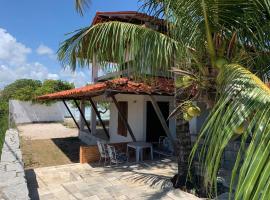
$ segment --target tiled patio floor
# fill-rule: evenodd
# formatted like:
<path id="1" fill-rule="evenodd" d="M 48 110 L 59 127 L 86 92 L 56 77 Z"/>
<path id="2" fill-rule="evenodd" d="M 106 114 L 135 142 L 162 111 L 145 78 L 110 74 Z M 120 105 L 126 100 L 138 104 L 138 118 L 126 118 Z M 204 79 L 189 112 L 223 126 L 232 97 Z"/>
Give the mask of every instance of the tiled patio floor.
<path id="1" fill-rule="evenodd" d="M 99 200 L 103 199 L 108 200 L 123 200 L 127 199 L 138 200 L 156 200 L 160 199 L 167 200 L 195 200 L 199 198 L 182 191 L 173 189 L 169 180 L 175 172 L 176 168 L 176 163 L 166 159 L 159 161 L 155 161 L 139 164 L 133 164 L 116 167 L 97 167 L 86 164 L 73 164 L 58 166 L 41 168 L 37 168 L 33 170 L 27 170 L 26 174 L 28 181 L 28 186 L 30 191 L 31 199 L 39 200 L 76 200 L 80 199 L 89 200 Z"/>

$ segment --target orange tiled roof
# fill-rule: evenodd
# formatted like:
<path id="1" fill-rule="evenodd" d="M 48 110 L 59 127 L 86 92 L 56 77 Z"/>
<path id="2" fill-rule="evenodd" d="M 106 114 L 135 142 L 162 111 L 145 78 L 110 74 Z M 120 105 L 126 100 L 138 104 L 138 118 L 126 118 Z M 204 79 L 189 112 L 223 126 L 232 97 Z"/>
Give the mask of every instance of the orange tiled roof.
<path id="1" fill-rule="evenodd" d="M 107 92 L 125 93 L 138 94 L 145 94 L 168 95 L 174 95 L 174 82 L 172 79 L 162 78 L 153 78 L 143 82 L 141 81 L 133 81 L 127 78 L 120 78 L 111 80 L 94 84 L 79 88 L 48 94 L 40 96 L 36 99 L 41 100 L 45 100 L 68 99 L 85 99 L 88 97 L 92 97 L 101 95 Z"/>

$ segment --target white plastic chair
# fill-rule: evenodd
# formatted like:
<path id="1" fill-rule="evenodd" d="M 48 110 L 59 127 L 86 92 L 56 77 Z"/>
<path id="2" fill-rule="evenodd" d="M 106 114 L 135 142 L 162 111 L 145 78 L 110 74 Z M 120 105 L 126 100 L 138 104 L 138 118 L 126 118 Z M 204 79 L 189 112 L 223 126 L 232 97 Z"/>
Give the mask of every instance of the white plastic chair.
<path id="1" fill-rule="evenodd" d="M 100 141 L 97 141 L 97 144 L 100 155 L 99 164 L 100 165 L 101 160 L 104 159 L 104 167 L 107 161 L 107 159 L 108 159 L 110 158 L 108 154 L 108 152 L 104 143 Z"/>
<path id="2" fill-rule="evenodd" d="M 108 145 L 107 146 L 108 153 L 110 160 L 110 165 L 115 164 L 117 165 L 123 163 L 127 161 L 126 156 L 123 154 L 118 153 L 115 148 L 114 146 Z"/>

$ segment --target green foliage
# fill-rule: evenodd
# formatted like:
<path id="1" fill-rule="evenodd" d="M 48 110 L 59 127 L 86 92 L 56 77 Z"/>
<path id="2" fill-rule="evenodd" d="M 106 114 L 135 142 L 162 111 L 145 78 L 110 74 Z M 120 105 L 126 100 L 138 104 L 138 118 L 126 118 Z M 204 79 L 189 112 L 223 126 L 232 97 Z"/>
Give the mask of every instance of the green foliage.
<path id="1" fill-rule="evenodd" d="M 8 103 L 6 101 L 0 100 L 0 156 L 1 154 L 2 149 L 5 136 L 5 133 L 8 128 Z"/>
<path id="2" fill-rule="evenodd" d="M 4 99 L 3 100 L 7 101 L 10 99 L 14 99 L 19 100 L 26 101 L 33 100 L 31 99 L 35 98 L 36 94 L 35 95 L 36 90 L 42 86 L 42 82 L 38 80 L 26 79 L 19 79 L 5 87 L 2 92 L 0 96 Z"/>
<path id="3" fill-rule="evenodd" d="M 125 56 L 127 51 L 132 54 L 130 56 L 134 61 L 129 67 L 139 73 L 144 73 L 147 68 L 154 72 L 168 70 L 171 66 L 194 70 L 194 66 L 203 63 L 209 65 L 209 61 L 213 58 L 222 58 L 231 62 L 236 62 L 242 64 L 255 71 L 262 77 L 269 68 L 270 57 L 263 53 L 268 49 L 270 37 L 269 31 L 270 24 L 269 5 L 269 1 L 247 0 L 222 0 L 218 1 L 208 0 L 201 1 L 193 0 L 164 0 L 160 1 L 152 0 L 144 0 L 145 5 L 143 10 L 154 16 L 161 16 L 168 21 L 167 26 L 167 34 L 163 34 L 144 26 L 135 25 L 130 23 L 116 22 L 116 21 L 99 24 L 91 27 L 87 27 L 75 32 L 72 36 L 62 43 L 58 53 L 60 60 L 67 66 L 71 67 L 73 70 L 79 67 L 89 66 L 95 54 L 97 61 L 104 63 L 104 68 L 108 61 L 121 63 L 125 62 Z M 212 65 L 216 65 L 213 60 Z"/>
<path id="4" fill-rule="evenodd" d="M 12 99 L 24 101 L 35 101 L 36 97 L 42 95 L 46 94 L 74 88 L 74 84 L 69 83 L 65 81 L 57 80 L 45 80 L 42 84 L 42 82 L 38 80 L 26 79 L 19 79 L 9 85 L 5 87 L 1 93 L 1 98 L 6 101 L 10 99 Z"/>
<path id="5" fill-rule="evenodd" d="M 87 7 L 88 9 L 89 3 L 90 5 L 90 0 L 75 0 L 75 7 L 77 12 L 81 15 L 83 15 L 84 12 Z"/>
<path id="6" fill-rule="evenodd" d="M 42 87 L 37 88 L 37 90 L 35 92 L 36 96 L 38 96 L 51 93 L 57 92 L 65 90 L 73 89 L 75 87 L 74 84 L 72 84 L 66 81 L 56 80 L 45 80 L 42 85 Z"/>
<path id="7" fill-rule="evenodd" d="M 38 80 L 26 79 L 19 79 L 5 87 L 1 92 L 0 95 L 0 156 L 4 139 L 6 130 L 8 129 L 8 101 L 11 99 L 19 100 L 24 101 L 35 101 L 35 97 L 46 94 L 74 88 L 74 84 L 69 83 L 65 81 L 57 80 L 45 80 L 42 84 L 42 82 Z"/>
<path id="8" fill-rule="evenodd" d="M 235 192 L 234 199 L 237 200 L 243 199 L 247 200 L 252 199 L 258 199 L 265 200 L 269 199 L 270 193 L 270 140 L 269 134 L 270 130 L 270 90 L 262 81 L 249 71 L 242 67 L 236 64 L 231 64 L 223 67 L 219 75 L 219 79 L 221 87 L 219 91 L 220 95 L 207 121 L 201 131 L 199 139 L 192 150 L 191 160 L 197 151 L 201 139 L 204 141 L 202 150 L 199 152 L 202 164 L 203 172 L 206 178 L 205 184 L 208 188 L 210 193 L 215 193 L 217 184 L 216 179 L 217 174 L 224 149 L 227 145 L 235 136 L 235 130 L 239 128 L 243 123 L 248 125 L 241 134 L 241 147 L 238 151 L 236 162 L 232 173 L 231 184 L 231 190 L 234 185 L 237 185 Z M 249 135 L 253 138 L 251 142 L 246 149 L 246 141 Z"/>
<path id="9" fill-rule="evenodd" d="M 128 66 L 131 66 L 135 72 L 141 74 L 150 69 L 153 74 L 164 71 L 167 71 L 173 62 L 173 58 L 181 58 L 174 55 L 182 51 L 178 49 L 182 46 L 176 41 L 169 37 L 152 29 L 129 23 L 117 22 L 108 22 L 106 23 L 98 24 L 92 27 L 85 28 L 78 31 L 70 38 L 63 42 L 58 52 L 58 56 L 64 65 L 71 67 L 71 69 L 75 70 L 77 66 L 87 66 L 91 63 L 94 55 L 98 61 L 100 61 L 103 67 L 106 68 L 108 62 L 124 63 Z M 125 63 L 127 47 L 127 43 L 129 43 L 130 51 L 129 57 L 136 61 Z M 149 68 L 149 64 L 151 64 L 151 68 Z"/>

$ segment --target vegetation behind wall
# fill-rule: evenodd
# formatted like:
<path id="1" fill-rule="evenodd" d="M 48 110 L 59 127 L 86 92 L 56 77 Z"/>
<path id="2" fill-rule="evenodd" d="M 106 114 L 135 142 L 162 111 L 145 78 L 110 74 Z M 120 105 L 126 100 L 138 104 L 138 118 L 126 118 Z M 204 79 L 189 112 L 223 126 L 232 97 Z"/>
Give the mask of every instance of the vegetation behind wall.
<path id="1" fill-rule="evenodd" d="M 3 144 L 5 136 L 5 133 L 8 128 L 8 103 L 2 100 L 0 100 L 0 154 L 1 156 Z"/>
<path id="2" fill-rule="evenodd" d="M 26 79 L 20 79 L 8 85 L 1 91 L 0 92 L 0 155 L 2 154 L 1 153 L 5 136 L 5 133 L 8 128 L 9 124 L 8 120 L 9 110 L 8 103 L 10 99 L 25 101 L 30 101 L 34 102 L 36 101 L 36 97 L 42 95 L 49 93 L 51 93 L 74 88 L 74 84 L 65 81 L 57 80 L 46 80 L 42 82 L 38 80 Z M 40 103 L 49 103 L 47 102 L 37 102 Z"/>

